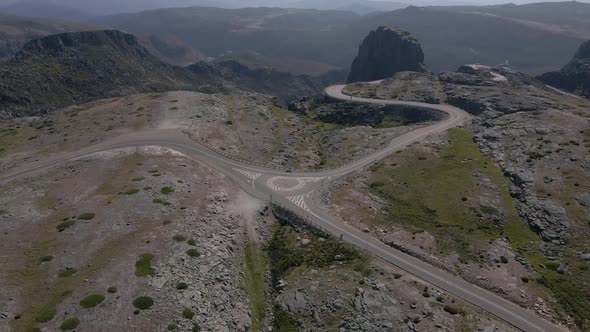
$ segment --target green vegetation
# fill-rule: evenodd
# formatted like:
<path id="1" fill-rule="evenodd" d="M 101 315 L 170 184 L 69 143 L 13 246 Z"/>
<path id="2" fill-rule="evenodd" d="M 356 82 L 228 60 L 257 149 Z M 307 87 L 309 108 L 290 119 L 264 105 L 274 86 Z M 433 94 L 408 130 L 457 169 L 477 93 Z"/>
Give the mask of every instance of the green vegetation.
<path id="1" fill-rule="evenodd" d="M 186 240 L 186 237 L 182 235 L 178 234 L 174 236 L 173 235 L 173 239 L 178 242 L 182 242 Z"/>
<path id="2" fill-rule="evenodd" d="M 416 161 L 417 154 L 422 153 L 411 149 L 395 155 L 392 160 L 386 160 L 381 168 L 373 174 L 369 183 L 383 181 L 383 185 L 371 186 L 372 191 L 388 201 L 387 214 L 373 221 L 382 225 L 392 224 L 400 225 L 412 232 L 427 231 L 437 239 L 437 248 L 444 253 L 458 252 L 462 260 L 476 261 L 480 259 L 477 254 L 478 248 L 499 237 L 506 237 L 514 251 L 529 262 L 536 272 L 535 279 L 555 297 L 567 315 L 571 315 L 581 330 L 590 329 L 590 267 L 579 259 L 579 252 L 590 252 L 590 247 L 585 239 L 588 235 L 572 238 L 560 260 L 567 268 L 565 274 L 558 273 L 559 263 L 547 263 L 541 250 L 541 241 L 519 217 L 513 200 L 509 193 L 510 182 L 494 164 L 490 158 L 482 154 L 472 140 L 472 134 L 463 129 L 451 129 L 449 133 L 449 144 L 435 153 L 425 153 L 429 162 Z M 544 196 L 551 195 L 552 199 L 565 207 L 569 216 L 585 224 L 585 214 L 574 198 L 589 187 L 590 176 L 578 169 L 562 169 L 563 180 L 536 184 L 538 193 Z M 480 189 L 477 185 L 484 178 L 490 179 L 501 198 L 500 204 L 495 206 L 477 206 L 475 201 L 466 197 L 477 197 Z M 393 160 L 399 165 L 394 168 L 388 166 Z M 494 218 L 501 218 L 504 223 L 494 223 Z M 505 257 L 498 260 L 503 263 L 509 262 Z M 478 213 L 483 214 L 483 221 L 478 217 Z"/>
<path id="3" fill-rule="evenodd" d="M 167 195 L 168 195 L 174 192 L 174 189 L 170 187 L 167 186 L 167 187 L 160 188 L 162 189 L 160 190 L 162 194 Z"/>
<path id="4" fill-rule="evenodd" d="M 167 326 L 167 330 L 171 331 L 175 331 L 177 329 L 177 325 L 175 324 L 170 324 Z"/>
<path id="5" fill-rule="evenodd" d="M 153 203 L 160 204 L 166 206 L 170 206 L 171 204 L 170 202 L 160 199 L 157 198 L 152 200 Z"/>
<path id="6" fill-rule="evenodd" d="M 463 312 L 464 311 L 455 306 L 451 305 L 444 305 L 443 310 L 453 315 L 462 314 Z"/>
<path id="7" fill-rule="evenodd" d="M 195 258 L 200 256 L 200 253 L 195 249 L 190 249 L 186 251 L 187 255 L 191 257 Z"/>
<path id="8" fill-rule="evenodd" d="M 67 220 L 57 225 L 56 228 L 59 232 L 62 232 L 75 224 L 75 221 L 73 220 Z"/>
<path id="9" fill-rule="evenodd" d="M 56 310 L 53 308 L 48 307 L 44 306 L 38 310 L 36 315 L 34 317 L 35 321 L 41 323 L 47 322 L 53 319 L 56 314 Z"/>
<path id="10" fill-rule="evenodd" d="M 192 320 L 191 319 L 195 316 L 195 312 L 193 311 L 189 308 L 184 308 L 182 312 L 182 316 L 186 319 Z"/>
<path id="11" fill-rule="evenodd" d="M 266 255 L 263 254 L 256 244 L 247 243 L 245 247 L 245 289 L 249 299 L 250 308 L 252 323 L 252 331 L 259 331 L 263 326 L 266 315 L 267 297 L 266 298 L 267 290 L 266 278 L 267 264 Z"/>
<path id="12" fill-rule="evenodd" d="M 105 298 L 104 295 L 100 294 L 92 294 L 85 297 L 81 300 L 80 301 L 80 306 L 84 308 L 92 308 L 103 302 Z"/>
<path id="13" fill-rule="evenodd" d="M 139 277 L 152 276 L 155 274 L 155 269 L 151 266 L 153 258 L 154 260 L 154 255 L 150 253 L 145 253 L 140 255 L 138 260 L 135 265 L 136 269 L 135 270 L 135 275 Z"/>
<path id="14" fill-rule="evenodd" d="M 279 305 L 275 305 L 273 308 L 274 319 L 273 324 L 273 330 L 280 332 L 298 332 L 300 329 L 297 320 L 288 313 L 282 309 Z"/>
<path id="15" fill-rule="evenodd" d="M 85 213 L 78 215 L 77 218 L 83 220 L 90 220 L 94 218 L 95 217 L 95 213 Z"/>
<path id="16" fill-rule="evenodd" d="M 80 320 L 77 318 L 73 317 L 67 319 L 61 324 L 60 329 L 64 331 L 76 329 L 80 323 Z"/>
<path id="17" fill-rule="evenodd" d="M 34 128 L 30 127 L 24 127 L 22 128 L 16 128 L 4 129 L 0 130 L 0 155 L 5 152 L 23 145 L 27 144 L 31 138 L 35 137 L 37 132 Z"/>
<path id="18" fill-rule="evenodd" d="M 139 182 L 144 180 L 146 178 L 142 177 L 137 177 L 130 179 L 134 182 Z"/>
<path id="19" fill-rule="evenodd" d="M 309 233 L 305 235 L 311 237 L 311 243 L 304 247 L 297 246 L 297 234 L 294 229 L 288 226 L 276 226 L 273 232 L 273 235 L 268 245 L 268 249 L 271 253 L 273 260 L 271 269 L 276 278 L 283 278 L 293 269 L 298 267 L 319 268 L 326 267 L 334 263 L 338 256 L 338 261 L 352 263 L 353 265 L 360 264 L 367 259 L 364 255 L 351 245 L 343 242 L 332 237 L 326 236 L 323 241 L 319 240 L 320 236 Z"/>
<path id="20" fill-rule="evenodd" d="M 117 287 L 111 286 L 113 287 L 109 287 L 107 290 L 107 292 L 113 294 L 113 293 L 117 293 L 118 290 Z"/>
<path id="21" fill-rule="evenodd" d="M 45 256 L 44 256 L 40 258 L 40 262 L 48 262 L 52 260 L 53 258 L 53 256 L 49 255 Z"/>
<path id="22" fill-rule="evenodd" d="M 63 278 L 64 277 L 68 277 L 73 275 L 78 272 L 77 271 L 75 268 L 65 268 L 67 269 L 63 269 L 58 272 L 58 276 Z"/>
<path id="23" fill-rule="evenodd" d="M 133 195 L 139 192 L 139 190 L 137 189 L 130 189 L 124 192 L 127 195 Z"/>
<path id="24" fill-rule="evenodd" d="M 188 284 L 184 282 L 178 282 L 176 285 L 176 289 L 181 290 L 189 289 L 188 288 Z"/>
<path id="25" fill-rule="evenodd" d="M 193 239 L 189 239 L 187 242 L 189 245 L 194 246 L 196 245 L 196 241 Z"/>
<path id="26" fill-rule="evenodd" d="M 459 253 L 461 260 L 479 261 L 479 256 L 476 252 L 478 247 L 505 234 L 511 239 L 518 239 L 519 243 L 527 246 L 537 238 L 520 220 L 508 191 L 509 182 L 489 157 L 483 155 L 472 140 L 473 136 L 469 131 L 452 128 L 449 132 L 449 144 L 436 153 L 429 153 L 408 149 L 383 162 L 377 167 L 370 180 L 370 186 L 372 191 L 388 201 L 387 213 L 373 222 L 383 225 L 394 224 L 402 226 L 411 232 L 429 231 L 436 239 L 437 248 L 443 253 Z M 475 202 L 465 197 L 477 197 L 480 193 L 478 184 L 482 178 L 490 179 L 500 193 L 502 201 L 499 207 L 485 206 L 477 206 Z M 493 222 L 495 216 L 504 216 L 505 222 L 503 226 Z M 478 210 L 488 216 L 481 221 Z M 419 159 L 428 159 L 427 163 Z"/>
<path id="27" fill-rule="evenodd" d="M 154 302 L 152 298 L 147 296 L 143 296 L 136 298 L 133 302 L 133 304 L 137 309 L 144 310 L 150 309 L 153 306 Z"/>

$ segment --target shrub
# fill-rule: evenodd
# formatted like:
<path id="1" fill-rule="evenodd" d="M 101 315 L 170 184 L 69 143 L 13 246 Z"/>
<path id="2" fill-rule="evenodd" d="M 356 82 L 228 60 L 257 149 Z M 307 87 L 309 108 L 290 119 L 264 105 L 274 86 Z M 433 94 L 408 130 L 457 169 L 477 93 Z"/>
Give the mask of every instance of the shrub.
<path id="1" fill-rule="evenodd" d="M 184 282 L 180 282 L 176 284 L 176 288 L 179 290 L 184 290 L 188 288 L 188 284 Z"/>
<path id="2" fill-rule="evenodd" d="M 528 283 L 529 282 L 529 278 L 525 276 L 521 277 L 521 279 L 524 283 Z"/>
<path id="3" fill-rule="evenodd" d="M 167 326 L 167 330 L 172 331 L 176 330 L 177 329 L 177 325 L 175 324 L 170 324 Z"/>
<path id="4" fill-rule="evenodd" d="M 58 272 L 58 276 L 61 277 L 68 277 L 76 273 L 78 271 L 74 268 L 65 268 L 67 269 L 63 269 Z"/>
<path id="5" fill-rule="evenodd" d="M 84 308 L 92 308 L 103 302 L 105 298 L 102 294 L 92 294 L 87 296 L 80 301 L 80 305 Z"/>
<path id="6" fill-rule="evenodd" d="M 135 177 L 137 178 L 132 178 L 132 181 L 137 182 L 142 181 L 146 178 L 142 177 Z"/>
<path id="7" fill-rule="evenodd" d="M 173 238 L 174 240 L 178 242 L 182 242 L 186 240 L 186 239 L 187 238 L 182 235 L 175 235 Z"/>
<path id="8" fill-rule="evenodd" d="M 398 279 L 402 277 L 402 274 L 398 273 L 394 273 L 394 275 L 393 273 L 394 279 Z"/>
<path id="9" fill-rule="evenodd" d="M 154 169 L 147 171 L 152 174 L 159 173 L 159 170 L 157 169 Z"/>
<path id="10" fill-rule="evenodd" d="M 49 255 L 48 256 L 44 256 L 40 258 L 40 261 L 43 262 L 48 262 L 52 260 L 53 258 L 53 256 Z"/>
<path id="11" fill-rule="evenodd" d="M 444 305 L 443 310 L 453 315 L 459 314 L 461 311 L 460 309 L 454 306 L 450 305 Z"/>
<path id="12" fill-rule="evenodd" d="M 113 287 L 109 287 L 107 290 L 108 293 L 115 293 L 119 290 L 116 287 L 112 286 Z"/>
<path id="13" fill-rule="evenodd" d="M 422 293 L 423 297 L 428 298 L 430 297 L 430 293 L 426 291 Z"/>
<path id="14" fill-rule="evenodd" d="M 185 318 L 190 320 L 195 316 L 195 312 L 193 311 L 189 308 L 185 308 L 182 313 L 182 316 Z"/>
<path id="15" fill-rule="evenodd" d="M 167 225 L 171 224 L 171 220 L 165 220 L 161 223 L 163 223 L 163 225 Z"/>
<path id="16" fill-rule="evenodd" d="M 444 298 L 441 296 L 437 296 L 436 299 L 436 301 L 442 303 L 444 302 Z"/>
<path id="17" fill-rule="evenodd" d="M 369 277 L 372 273 L 372 271 L 368 264 L 366 260 L 360 260 L 356 262 L 355 262 L 352 267 L 354 271 L 358 272 L 365 277 Z"/>
<path id="18" fill-rule="evenodd" d="M 95 213 L 85 213 L 78 215 L 77 218 L 83 220 L 90 220 L 94 218 L 95 217 Z"/>
<path id="19" fill-rule="evenodd" d="M 161 199 L 156 199 L 158 198 L 152 200 L 154 201 L 151 202 L 158 204 L 162 204 L 160 205 L 168 206 L 172 204 L 168 202 Z"/>
<path id="20" fill-rule="evenodd" d="M 151 263 L 154 257 L 154 255 L 150 253 L 144 253 L 139 256 L 139 260 L 137 261 L 135 265 L 136 269 L 135 271 L 135 275 L 139 277 L 152 276 L 155 274 L 155 270 L 151 265 Z"/>
<path id="21" fill-rule="evenodd" d="M 196 245 L 196 241 L 193 239 L 189 239 L 187 242 L 188 244 L 192 246 Z"/>
<path id="22" fill-rule="evenodd" d="M 492 206 L 481 206 L 480 211 L 485 214 L 498 215 L 499 213 L 498 209 Z"/>
<path id="23" fill-rule="evenodd" d="M 199 257 L 200 255 L 200 253 L 195 249 L 190 249 L 185 252 L 191 257 Z"/>
<path id="24" fill-rule="evenodd" d="M 129 195 L 133 195 L 139 192 L 139 190 L 137 189 L 130 189 L 124 192 L 126 193 L 124 194 Z"/>
<path id="25" fill-rule="evenodd" d="M 142 296 L 137 298 L 133 301 L 133 305 L 138 309 L 142 310 L 146 310 L 152 307 L 154 302 L 152 298 L 147 296 Z"/>
<path id="26" fill-rule="evenodd" d="M 197 323 L 193 322 L 193 327 L 191 331 L 194 332 L 200 332 L 201 330 L 201 328 Z"/>
<path id="27" fill-rule="evenodd" d="M 504 256 L 500 256 L 500 260 L 503 264 L 507 264 L 509 262 L 508 258 Z"/>
<path id="28" fill-rule="evenodd" d="M 41 323 L 47 322 L 53 319 L 56 313 L 56 310 L 52 308 L 44 307 L 38 311 L 34 317 L 35 321 Z"/>
<path id="29" fill-rule="evenodd" d="M 63 222 L 56 226 L 56 229 L 60 232 L 62 232 L 68 228 L 74 225 L 75 223 L 75 221 L 73 220 L 69 220 L 64 222 Z"/>
<path id="30" fill-rule="evenodd" d="M 377 188 L 385 186 L 385 182 L 382 180 L 377 180 L 370 183 L 369 186 L 374 189 Z"/>
<path id="31" fill-rule="evenodd" d="M 79 325 L 80 321 L 78 318 L 73 317 L 67 319 L 61 324 L 60 329 L 64 331 L 71 330 L 75 329 Z"/>
<path id="32" fill-rule="evenodd" d="M 168 195 L 174 192 L 174 189 L 170 187 L 162 187 L 164 188 L 160 188 L 162 189 L 160 190 L 162 194 Z"/>

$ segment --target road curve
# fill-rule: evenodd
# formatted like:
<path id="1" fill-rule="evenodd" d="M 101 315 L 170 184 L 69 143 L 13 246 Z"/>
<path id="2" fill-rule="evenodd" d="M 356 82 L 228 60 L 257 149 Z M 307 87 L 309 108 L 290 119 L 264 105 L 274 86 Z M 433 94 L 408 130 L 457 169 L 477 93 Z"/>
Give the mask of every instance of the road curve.
<path id="1" fill-rule="evenodd" d="M 315 172 L 305 172 L 291 173 L 247 164 L 224 157 L 190 139 L 186 135 L 174 130 L 157 130 L 145 131 L 119 136 L 104 142 L 72 152 L 57 154 L 47 159 L 31 163 L 0 175 L 0 185 L 33 174 L 78 158 L 82 158 L 98 152 L 121 148 L 137 147 L 153 145 L 167 147 L 181 152 L 189 158 L 206 164 L 229 176 L 245 191 L 258 198 L 272 201 L 292 210 L 320 228 L 385 260 L 405 270 L 409 273 L 481 308 L 523 331 L 562 331 L 559 327 L 539 317 L 532 312 L 431 265 L 388 246 L 367 234 L 359 231 L 335 218 L 314 202 L 314 193 L 323 183 L 363 168 L 412 143 L 430 134 L 443 131 L 460 124 L 470 115 L 454 106 L 390 100 L 381 100 L 346 96 L 342 93 L 343 85 L 336 85 L 326 88 L 325 93 L 332 98 L 339 100 L 378 104 L 402 105 L 444 112 L 448 115 L 439 122 L 425 126 L 395 138 L 382 150 L 344 166 L 334 169 Z M 296 182 L 297 191 L 281 191 L 268 185 L 273 178 L 290 179 Z"/>

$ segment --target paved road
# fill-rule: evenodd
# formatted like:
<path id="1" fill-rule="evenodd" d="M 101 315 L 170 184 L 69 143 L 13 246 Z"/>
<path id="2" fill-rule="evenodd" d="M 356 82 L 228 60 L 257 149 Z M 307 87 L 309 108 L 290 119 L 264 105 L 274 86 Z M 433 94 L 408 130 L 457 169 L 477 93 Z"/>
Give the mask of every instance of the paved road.
<path id="1" fill-rule="evenodd" d="M 447 113 L 445 118 L 439 122 L 425 126 L 395 138 L 382 150 L 344 166 L 334 169 L 315 172 L 292 173 L 251 165 L 224 157 L 192 140 L 177 130 L 157 130 L 145 131 L 119 136 L 104 142 L 73 152 L 57 154 L 47 159 L 28 164 L 0 175 L 0 186 L 21 177 L 26 177 L 64 163 L 89 156 L 97 152 L 115 149 L 155 145 L 177 150 L 193 160 L 205 163 L 229 176 L 250 194 L 261 199 L 275 202 L 294 211 L 317 226 L 346 241 L 353 244 L 462 299 L 473 304 L 524 331 L 559 331 L 563 330 L 536 315 L 531 311 L 520 307 L 498 296 L 382 243 L 368 234 L 359 231 L 335 218 L 314 202 L 314 192 L 327 182 L 360 169 L 385 157 L 394 151 L 401 149 L 430 134 L 443 131 L 462 123 L 469 116 L 464 111 L 449 105 L 441 105 L 350 97 L 342 94 L 343 85 L 327 87 L 325 93 L 332 98 L 363 103 L 386 104 L 408 106 Z"/>

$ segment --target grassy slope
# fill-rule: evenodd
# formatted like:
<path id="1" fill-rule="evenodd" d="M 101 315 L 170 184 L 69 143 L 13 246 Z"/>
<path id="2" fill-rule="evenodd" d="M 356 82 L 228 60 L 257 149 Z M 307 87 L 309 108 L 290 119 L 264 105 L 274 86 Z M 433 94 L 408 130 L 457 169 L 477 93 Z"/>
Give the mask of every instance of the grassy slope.
<path id="1" fill-rule="evenodd" d="M 478 260 L 477 254 L 472 249 L 478 247 L 477 243 L 483 243 L 502 236 L 507 238 L 514 251 L 528 260 L 534 269 L 534 273 L 542 289 L 550 291 L 560 304 L 561 309 L 573 317 L 580 328 L 588 328 L 587 322 L 590 316 L 590 276 L 588 264 L 577 259 L 576 249 L 581 247 L 575 242 L 571 243 L 563 258 L 568 266 L 569 274 L 563 275 L 558 273 L 555 266 L 546 261 L 541 251 L 541 241 L 518 216 L 513 199 L 509 195 L 509 181 L 493 163 L 489 157 L 483 155 L 472 141 L 472 134 L 466 130 L 452 129 L 449 133 L 450 144 L 435 153 L 418 152 L 410 149 L 373 167 L 370 185 L 373 191 L 390 203 L 387 209 L 388 213 L 374 221 L 381 224 L 396 224 L 412 231 L 427 231 L 436 236 L 438 248 L 444 253 L 458 252 L 463 260 Z M 483 177 L 491 180 L 501 198 L 501 206 L 482 206 L 471 201 L 479 194 L 478 183 Z M 489 221 L 480 221 L 475 216 L 476 211 L 487 217 L 503 216 L 504 222 L 500 227 Z"/>

